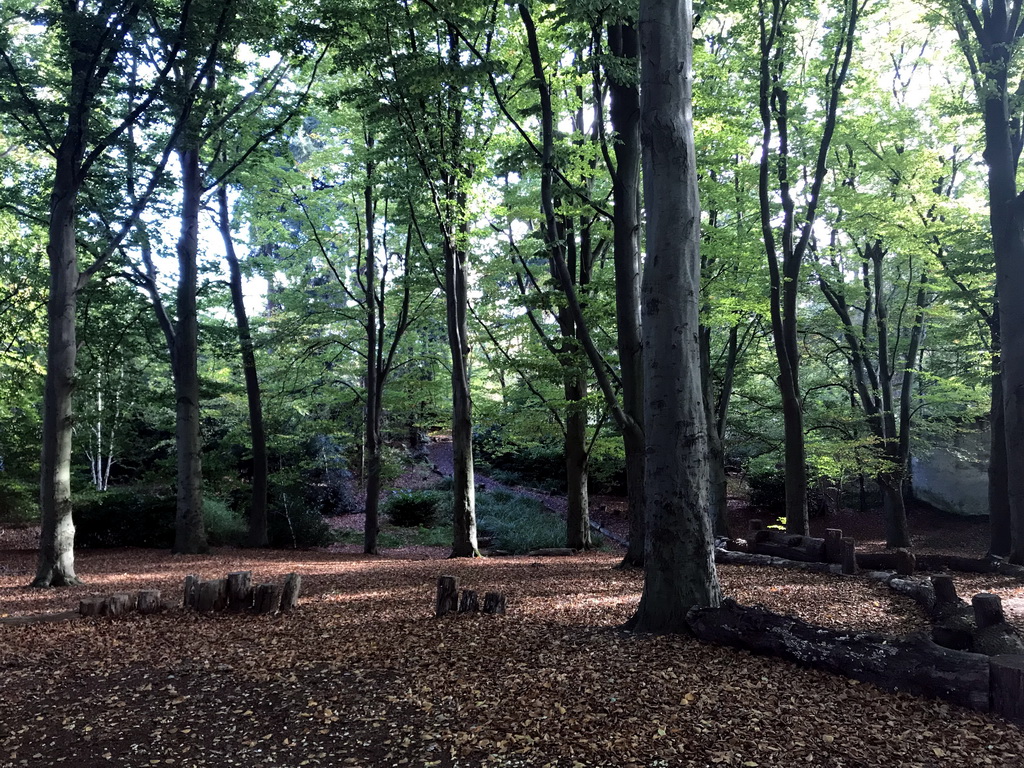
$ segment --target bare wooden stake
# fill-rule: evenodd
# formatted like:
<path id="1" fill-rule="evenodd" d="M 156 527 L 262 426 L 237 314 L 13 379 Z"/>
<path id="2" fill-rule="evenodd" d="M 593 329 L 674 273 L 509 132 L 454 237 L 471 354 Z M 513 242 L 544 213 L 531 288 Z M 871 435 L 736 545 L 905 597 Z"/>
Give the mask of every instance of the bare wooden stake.
<path id="1" fill-rule="evenodd" d="M 842 573 L 849 575 L 857 573 L 856 552 L 856 541 L 852 538 L 844 537 L 841 539 L 842 567 Z"/>
<path id="2" fill-rule="evenodd" d="M 102 615 L 112 618 L 117 618 L 123 616 L 133 610 L 135 606 L 135 596 L 127 593 L 117 593 L 109 596 L 104 600 L 101 610 Z"/>
<path id="3" fill-rule="evenodd" d="M 200 612 L 210 612 L 223 610 L 227 604 L 227 578 L 204 581 L 199 584 L 199 595 L 196 609 Z"/>
<path id="4" fill-rule="evenodd" d="M 842 530 L 834 528 L 828 528 L 825 532 L 825 558 L 826 562 L 839 565 L 842 561 L 842 548 L 841 541 L 843 537 Z"/>
<path id="5" fill-rule="evenodd" d="M 467 613 L 478 612 L 480 608 L 479 600 L 476 592 L 472 590 L 462 590 L 458 608 L 458 613 Z"/>
<path id="6" fill-rule="evenodd" d="M 953 578 L 948 575 L 936 575 L 931 577 L 937 605 L 952 603 L 959 603 L 960 601 Z"/>
<path id="7" fill-rule="evenodd" d="M 504 594 L 496 592 L 486 592 L 483 607 L 483 613 L 490 614 L 506 614 L 506 599 Z"/>
<path id="8" fill-rule="evenodd" d="M 104 601 L 103 597 L 89 597 L 80 600 L 78 614 L 83 617 L 91 617 L 100 615 Z"/>
<path id="9" fill-rule="evenodd" d="M 198 604 L 200 577 L 193 574 L 185 577 L 184 584 L 183 607 L 194 610 L 197 609 Z"/>
<path id="10" fill-rule="evenodd" d="M 990 697 L 993 712 L 1019 724 L 1024 724 L 1024 656 L 1016 655 L 1001 655 L 990 658 Z"/>
<path id="11" fill-rule="evenodd" d="M 458 581 L 457 577 L 443 575 L 438 577 L 435 610 L 435 617 L 441 617 L 448 613 L 457 609 L 458 601 Z"/>
<path id="12" fill-rule="evenodd" d="M 227 606 L 229 611 L 236 612 L 243 612 L 251 607 L 253 599 L 253 589 L 251 581 L 251 571 L 230 572 L 227 576 Z"/>
<path id="13" fill-rule="evenodd" d="M 296 573 L 289 573 L 286 578 L 283 586 L 281 604 L 281 611 L 288 611 L 298 607 L 298 600 L 301 587 L 301 576 Z"/>

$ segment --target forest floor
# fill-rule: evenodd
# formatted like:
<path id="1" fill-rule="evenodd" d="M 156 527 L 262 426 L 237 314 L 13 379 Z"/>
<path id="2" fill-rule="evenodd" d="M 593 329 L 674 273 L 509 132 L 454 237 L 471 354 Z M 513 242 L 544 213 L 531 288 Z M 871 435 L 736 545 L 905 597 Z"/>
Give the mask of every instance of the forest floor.
<path id="1" fill-rule="evenodd" d="M 565 766 L 826 766 L 833 768 L 1001 766 L 1017 768 L 1024 762 L 1024 731 L 997 718 L 972 712 L 687 638 L 628 634 L 616 628 L 633 613 L 642 587 L 642 574 L 615 568 L 621 553 L 606 551 L 565 558 L 497 557 L 467 561 L 445 560 L 446 549 L 391 550 L 376 558 L 339 550 L 263 551 L 220 549 L 200 557 L 137 549 L 79 551 L 75 563 L 86 587 L 41 591 L 26 587 L 34 572 L 35 554 L 7 531 L 0 539 L 0 618 L 72 611 L 83 596 L 159 588 L 176 603 L 185 574 L 214 578 L 231 571 L 252 570 L 255 582 L 279 580 L 290 571 L 304 575 L 299 609 L 283 616 L 199 615 L 174 608 L 154 616 L 23 624 L 0 621 L 0 768 L 67 766 L 395 766 Z M 826 626 L 906 635 L 927 625 L 917 604 L 871 581 L 765 568 L 722 566 L 718 570 L 726 595 Z M 440 574 L 454 574 L 467 589 L 504 591 L 509 614 L 432 616 L 435 585 Z M 932 532 L 914 512 L 915 541 L 934 551 L 974 552 L 974 525 Z M 1000 576 L 956 576 L 961 595 L 989 589 L 1007 597 L 1024 597 L 1020 583 Z M 863 542 L 872 536 L 849 523 Z"/>

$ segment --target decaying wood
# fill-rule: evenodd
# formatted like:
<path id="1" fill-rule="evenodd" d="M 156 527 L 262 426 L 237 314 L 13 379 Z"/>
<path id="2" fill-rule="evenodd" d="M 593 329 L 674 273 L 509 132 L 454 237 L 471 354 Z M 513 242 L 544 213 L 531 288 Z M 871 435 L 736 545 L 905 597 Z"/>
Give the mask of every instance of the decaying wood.
<path id="1" fill-rule="evenodd" d="M 81 617 L 91 617 L 101 615 L 102 608 L 104 601 L 104 597 L 88 597 L 80 600 L 78 612 Z"/>
<path id="2" fill-rule="evenodd" d="M 719 608 L 692 609 L 686 619 L 694 634 L 702 639 L 784 658 L 815 668 L 840 674 L 888 689 L 941 698 L 983 712 L 989 708 L 989 662 L 984 656 L 941 648 L 926 637 L 897 638 L 874 634 L 832 630 L 810 625 L 798 619 L 778 615 L 762 609 L 743 607 L 728 599 Z"/>
<path id="3" fill-rule="evenodd" d="M 296 573 L 291 573 L 286 576 L 282 591 L 281 606 L 281 610 L 286 612 L 295 609 L 298 605 L 298 600 L 301 589 L 301 576 Z"/>
<path id="4" fill-rule="evenodd" d="M 164 609 L 160 590 L 141 590 L 138 594 L 137 605 L 138 612 L 144 615 L 149 615 L 157 613 Z"/>
<path id="5" fill-rule="evenodd" d="M 462 591 L 458 607 L 458 613 L 469 613 L 478 612 L 480 608 L 479 600 L 476 591 L 466 589 Z"/>
<path id="6" fill-rule="evenodd" d="M 856 552 L 856 543 L 853 538 L 843 537 L 841 540 L 841 557 L 842 573 L 848 575 L 856 574 L 858 569 L 858 564 Z"/>
<path id="7" fill-rule="evenodd" d="M 247 610 L 251 607 L 253 599 L 253 589 L 251 579 L 251 571 L 239 571 L 227 574 L 227 606 L 229 611 L 236 612 L 242 612 Z"/>
<path id="8" fill-rule="evenodd" d="M 958 596 L 954 580 L 950 575 L 934 575 L 931 578 L 935 596 L 936 605 L 955 604 L 962 604 L 963 602 Z"/>
<path id="9" fill-rule="evenodd" d="M 935 593 L 931 581 L 927 579 L 922 579 L 894 577 L 888 580 L 888 586 L 895 591 L 912 598 L 930 613 L 935 605 Z"/>
<path id="10" fill-rule="evenodd" d="M 56 613 L 40 614 L 36 614 L 17 616 L 0 616 L 0 625 L 26 625 L 42 623 L 58 623 L 76 620 L 85 616 L 78 610 Z"/>
<path id="11" fill-rule="evenodd" d="M 199 594 L 195 610 L 202 613 L 223 610 L 227 604 L 227 591 L 228 579 L 205 580 L 199 583 Z"/>
<path id="12" fill-rule="evenodd" d="M 117 593 L 109 596 L 104 600 L 101 610 L 102 615 L 112 618 L 118 618 L 134 610 L 136 603 L 136 595 L 125 593 Z"/>
<path id="13" fill-rule="evenodd" d="M 842 561 L 842 552 L 841 541 L 843 537 L 842 529 L 830 528 L 825 530 L 825 560 L 829 563 L 840 564 Z"/>
<path id="14" fill-rule="evenodd" d="M 452 611 L 456 611 L 458 604 L 458 577 L 443 575 L 438 577 L 435 607 L 435 616 L 439 617 L 443 616 Z"/>
<path id="15" fill-rule="evenodd" d="M 504 594 L 496 592 L 486 592 L 483 605 L 483 613 L 490 614 L 506 614 L 506 599 Z"/>
<path id="16" fill-rule="evenodd" d="M 281 585 L 273 583 L 265 583 L 255 587 L 254 594 L 253 611 L 258 614 L 271 614 L 276 613 L 280 609 L 283 590 Z"/>
<path id="17" fill-rule="evenodd" d="M 1017 723 L 1024 724 L 1024 655 L 1000 655 L 990 658 L 991 692 L 991 707 L 993 712 Z"/>
<path id="18" fill-rule="evenodd" d="M 972 599 L 972 606 L 974 613 L 975 623 L 979 630 L 999 624 L 1005 623 L 1005 616 L 1003 611 L 1001 598 L 997 595 L 989 593 L 978 593 Z"/>
<path id="19" fill-rule="evenodd" d="M 533 550 L 528 553 L 529 556 L 547 556 L 551 557 L 570 556 L 577 554 L 575 550 L 568 548 L 542 548 Z"/>
<path id="20" fill-rule="evenodd" d="M 183 606 L 187 609 L 196 610 L 198 605 L 200 577 L 193 574 L 185 577 L 184 583 Z"/>

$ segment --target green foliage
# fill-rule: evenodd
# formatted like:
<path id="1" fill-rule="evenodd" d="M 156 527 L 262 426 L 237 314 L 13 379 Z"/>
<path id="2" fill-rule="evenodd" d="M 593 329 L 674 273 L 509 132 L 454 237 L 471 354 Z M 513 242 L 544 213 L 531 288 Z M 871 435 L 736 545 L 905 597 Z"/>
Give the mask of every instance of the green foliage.
<path id="1" fill-rule="evenodd" d="M 240 513 L 232 509 L 223 501 L 218 498 L 206 495 L 203 500 L 204 521 L 208 543 L 212 546 L 239 546 L 244 543 L 247 532 L 247 522 Z"/>
<path id="2" fill-rule="evenodd" d="M 502 490 L 477 495 L 477 513 L 479 529 L 493 537 L 493 544 L 495 548 L 514 554 L 522 554 L 538 548 L 551 548 L 564 546 L 566 525 L 555 515 L 546 510 L 539 501 Z"/>
<path id="3" fill-rule="evenodd" d="M 268 536 L 271 547 L 296 549 L 327 546 L 335 541 L 334 534 L 324 518 L 316 509 L 305 506 L 300 502 L 291 504 L 286 496 L 268 512 Z"/>
<path id="4" fill-rule="evenodd" d="M 37 486 L 30 483 L 10 478 L 0 480 L 0 526 L 9 527 L 19 527 L 39 523 L 39 510 Z"/>
<path id="5" fill-rule="evenodd" d="M 409 528 L 418 527 L 430 528 L 442 518 L 445 507 L 451 508 L 451 495 L 437 490 L 414 490 L 395 493 L 388 497 L 383 506 L 384 514 L 394 526 Z"/>

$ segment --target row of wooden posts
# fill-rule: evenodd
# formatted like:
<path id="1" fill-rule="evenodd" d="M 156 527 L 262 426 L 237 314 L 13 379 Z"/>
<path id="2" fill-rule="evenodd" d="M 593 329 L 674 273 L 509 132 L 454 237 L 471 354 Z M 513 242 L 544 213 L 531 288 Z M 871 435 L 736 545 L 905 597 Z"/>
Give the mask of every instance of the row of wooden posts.
<path id="1" fill-rule="evenodd" d="M 841 565 L 842 574 L 853 575 L 858 571 L 856 542 L 853 538 L 844 536 L 841 529 L 832 528 L 826 529 L 824 538 L 820 539 L 808 536 L 794 535 L 766 528 L 762 520 L 753 519 L 749 521 L 750 531 L 746 550 L 752 553 L 763 554 L 811 562 L 821 562 Z M 915 568 L 914 555 L 908 549 L 898 549 L 894 554 L 895 571 L 903 575 L 911 575 Z"/>
<path id="2" fill-rule="evenodd" d="M 467 613 L 506 614 L 506 599 L 503 593 L 496 592 L 485 592 L 482 608 L 476 591 L 465 589 L 459 592 L 458 578 L 454 576 L 443 575 L 438 578 L 435 608 L 435 616 L 440 617 L 452 612 Z"/>
<path id="3" fill-rule="evenodd" d="M 253 585 L 250 571 L 231 572 L 223 579 L 202 580 L 197 574 L 185 577 L 183 592 L 183 607 L 202 613 L 226 611 L 240 613 L 270 614 L 289 611 L 297 607 L 301 584 L 301 575 L 294 573 L 288 574 L 282 584 L 268 583 Z M 88 597 L 80 601 L 78 614 L 83 617 L 104 616 L 115 618 L 134 612 L 146 615 L 157 613 L 167 608 L 159 590 L 143 590 L 136 593 L 117 593 L 107 596 Z"/>

